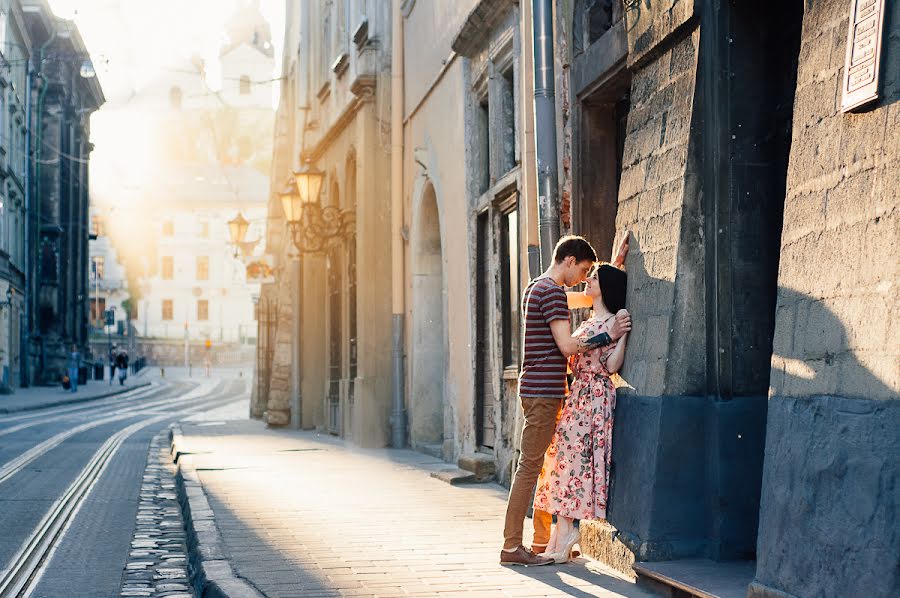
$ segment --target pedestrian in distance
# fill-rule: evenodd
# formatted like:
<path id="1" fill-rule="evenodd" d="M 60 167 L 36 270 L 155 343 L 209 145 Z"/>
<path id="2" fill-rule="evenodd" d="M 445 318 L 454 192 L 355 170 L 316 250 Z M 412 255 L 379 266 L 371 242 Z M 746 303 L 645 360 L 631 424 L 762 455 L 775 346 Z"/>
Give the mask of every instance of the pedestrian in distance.
<path id="1" fill-rule="evenodd" d="M 569 560 L 573 546 L 580 540 L 580 532 L 573 521 L 606 518 L 612 447 L 613 412 L 616 400 L 616 389 L 610 375 L 619 371 L 623 363 L 628 332 L 611 343 L 568 358 L 573 377 L 569 395 L 562 409 L 555 433 L 545 456 L 533 505 L 535 509 L 555 514 L 558 521 L 543 555 L 560 564 Z M 625 315 L 626 273 L 608 264 L 598 264 L 588 277 L 584 295 L 592 299 L 594 313 L 571 334 L 576 339 L 589 338 L 608 331 L 616 317 Z"/>
<path id="2" fill-rule="evenodd" d="M 128 367 L 128 355 L 126 350 L 122 349 L 116 357 L 115 361 L 115 365 L 119 371 L 118 377 L 119 379 L 120 385 L 124 385 L 124 381 L 125 381 L 127 377 Z"/>
<path id="3" fill-rule="evenodd" d="M 70 352 L 68 356 L 67 366 L 67 370 L 70 386 L 70 392 L 77 392 L 78 375 L 80 366 L 80 354 L 77 349 L 77 346 L 73 344 Z"/>
<path id="4" fill-rule="evenodd" d="M 610 344 L 631 330 L 630 316 L 623 314 L 612 319 L 604 332 L 591 337 L 572 337 L 568 300 L 564 288 L 583 283 L 597 260 L 596 252 L 584 238 L 575 235 L 561 238 L 554 250 L 552 263 L 547 270 L 528 285 L 523 294 L 522 307 L 524 326 L 523 363 L 519 381 L 519 395 L 525 421 L 520 440 L 520 457 L 508 499 L 504 530 L 504 543 L 500 553 L 500 565 L 550 565 L 555 559 L 539 555 L 550 541 L 551 513 L 535 511 L 533 519 L 535 531 L 532 551 L 522 545 L 524 520 L 546 453 L 556 429 L 556 425 L 566 392 L 567 357 Z"/>
<path id="5" fill-rule="evenodd" d="M 117 349 L 116 345 L 110 348 L 109 356 L 110 380 L 109 384 L 112 385 L 115 375 L 116 365 Z"/>

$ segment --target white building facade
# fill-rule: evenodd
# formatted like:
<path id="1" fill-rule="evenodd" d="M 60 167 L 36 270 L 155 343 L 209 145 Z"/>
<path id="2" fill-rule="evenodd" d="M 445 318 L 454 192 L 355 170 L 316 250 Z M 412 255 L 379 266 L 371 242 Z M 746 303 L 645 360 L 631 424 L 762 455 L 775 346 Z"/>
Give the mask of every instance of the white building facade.
<path id="1" fill-rule="evenodd" d="M 253 300 L 259 293 L 259 284 L 247 284 L 244 258 L 231 243 L 227 222 L 240 214 L 250 223 L 246 237 L 247 242 L 263 237 L 268 189 L 268 178 L 254 169 L 246 167 L 185 168 L 172 182 L 169 194 L 155 202 L 160 207 L 146 224 L 157 234 L 156 254 L 148 257 L 148 269 L 152 274 L 142 281 L 143 292 L 137 306 L 136 331 L 142 338 L 187 339 L 192 343 L 202 342 L 255 343 L 256 327 Z M 255 254 L 262 250 L 257 246 Z"/>

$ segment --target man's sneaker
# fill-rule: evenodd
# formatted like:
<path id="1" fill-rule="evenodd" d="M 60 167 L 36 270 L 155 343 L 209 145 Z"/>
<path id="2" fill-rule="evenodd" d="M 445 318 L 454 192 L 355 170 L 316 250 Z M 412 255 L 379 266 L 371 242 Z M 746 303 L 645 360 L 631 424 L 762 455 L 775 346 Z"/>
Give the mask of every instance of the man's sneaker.
<path id="1" fill-rule="evenodd" d="M 524 546 L 520 545 L 513 551 L 501 550 L 500 557 L 500 565 L 507 565 L 538 566 L 548 565 L 554 562 L 553 559 L 537 555 L 528 550 Z"/>

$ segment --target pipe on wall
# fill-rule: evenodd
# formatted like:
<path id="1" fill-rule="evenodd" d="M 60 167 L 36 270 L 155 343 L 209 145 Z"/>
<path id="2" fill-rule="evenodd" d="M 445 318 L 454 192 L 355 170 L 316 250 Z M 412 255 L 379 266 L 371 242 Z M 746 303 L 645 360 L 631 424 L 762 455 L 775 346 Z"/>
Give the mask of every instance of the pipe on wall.
<path id="1" fill-rule="evenodd" d="M 532 12 L 534 71 L 535 150 L 536 155 L 538 215 L 542 270 L 550 266 L 554 247 L 560 237 L 560 205 L 558 189 L 558 172 L 557 163 L 553 36 L 553 0 L 532 0 Z"/>
<path id="2" fill-rule="evenodd" d="M 406 445 L 405 381 L 403 363 L 403 321 L 405 309 L 403 243 L 401 230 L 403 225 L 403 110 L 404 106 L 403 83 L 403 16 L 400 0 L 392 0 L 391 97 L 391 223 L 392 245 L 392 432 L 391 444 L 395 449 Z"/>

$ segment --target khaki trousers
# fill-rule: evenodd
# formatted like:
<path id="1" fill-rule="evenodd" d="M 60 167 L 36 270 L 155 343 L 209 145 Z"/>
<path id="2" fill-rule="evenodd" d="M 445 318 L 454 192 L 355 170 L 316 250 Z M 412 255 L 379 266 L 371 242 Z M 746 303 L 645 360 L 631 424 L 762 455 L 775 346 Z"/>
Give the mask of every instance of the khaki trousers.
<path id="1" fill-rule="evenodd" d="M 522 544 L 524 520 L 528 509 L 533 500 L 535 485 L 542 467 L 545 453 L 549 446 L 556 428 L 563 401 L 558 398 L 537 398 L 521 397 L 525 421 L 522 432 L 520 457 L 514 479 L 509 493 L 504 532 L 504 548 L 512 550 Z M 552 514 L 541 511 L 534 511 L 533 519 L 535 531 L 534 545 L 546 545 L 549 540 Z"/>

